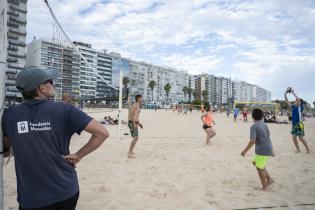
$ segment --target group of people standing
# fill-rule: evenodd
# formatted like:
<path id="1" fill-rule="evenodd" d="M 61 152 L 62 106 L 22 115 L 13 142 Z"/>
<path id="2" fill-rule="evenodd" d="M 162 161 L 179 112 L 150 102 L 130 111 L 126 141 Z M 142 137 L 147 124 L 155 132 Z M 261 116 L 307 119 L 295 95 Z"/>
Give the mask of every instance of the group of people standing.
<path id="1" fill-rule="evenodd" d="M 16 86 L 21 92 L 25 101 L 21 104 L 11 107 L 3 114 L 2 121 L 3 139 L 4 148 L 3 152 L 5 157 L 14 154 L 17 184 L 17 199 L 20 210 L 72 210 L 76 208 L 79 192 L 79 186 L 75 166 L 86 156 L 95 150 L 109 137 L 109 133 L 105 127 L 73 105 L 49 100 L 55 96 L 54 81 L 58 75 L 57 70 L 49 70 L 36 67 L 31 67 L 22 71 L 17 75 Z M 267 126 L 263 121 L 263 112 L 259 109 L 254 109 L 252 115 L 254 122 L 250 129 L 250 141 L 247 146 L 240 154 L 244 156 L 255 143 L 255 156 L 253 162 L 257 169 L 264 191 L 273 181 L 266 168 L 266 163 L 269 157 L 274 155 L 273 148 L 270 137 L 270 133 Z M 292 89 L 286 91 L 285 96 L 286 101 L 292 112 L 292 135 L 295 147 L 300 152 L 297 137 L 302 142 L 308 154 L 310 150 L 304 136 L 304 126 L 301 116 L 303 106 L 300 98 L 299 98 Z M 138 128 L 144 128 L 139 120 L 142 103 L 142 95 L 136 95 L 134 104 L 129 108 L 128 117 L 128 126 L 133 139 L 129 147 L 128 158 L 135 158 L 134 148 L 138 140 Z M 209 106 L 201 117 L 203 128 L 207 135 L 205 144 L 209 145 L 216 132 L 213 127 L 215 123 L 212 110 Z M 74 153 L 70 153 L 69 147 L 72 136 L 75 132 L 80 135 L 83 130 L 91 134 L 89 141 L 81 148 Z M 292 104 L 287 98 L 287 93 L 292 93 L 296 99 Z M 238 114 L 238 110 L 234 110 L 234 116 Z"/>

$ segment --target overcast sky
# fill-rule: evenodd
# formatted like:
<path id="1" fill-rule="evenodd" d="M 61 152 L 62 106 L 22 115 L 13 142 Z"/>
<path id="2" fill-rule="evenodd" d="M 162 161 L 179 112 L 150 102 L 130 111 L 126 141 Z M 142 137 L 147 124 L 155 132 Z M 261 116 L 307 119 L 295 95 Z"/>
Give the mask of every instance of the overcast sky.
<path id="1" fill-rule="evenodd" d="M 289 0 L 225 1 L 187 0 L 128 0 L 124 1 L 116 0 L 111 1 L 91 0 L 48 0 L 60 22 L 70 39 L 84 42 L 91 43 L 93 48 L 119 52 L 123 56 L 159 65 L 164 65 L 185 70 L 192 74 L 206 73 L 238 79 L 264 87 L 272 92 L 272 99 L 283 99 L 283 92 L 288 86 L 292 86 L 299 96 L 310 102 L 315 101 L 315 0 Z M 51 17 L 44 1 L 34 0 L 28 0 L 28 7 L 27 39 L 29 43 L 34 37 L 52 37 L 53 26 Z"/>

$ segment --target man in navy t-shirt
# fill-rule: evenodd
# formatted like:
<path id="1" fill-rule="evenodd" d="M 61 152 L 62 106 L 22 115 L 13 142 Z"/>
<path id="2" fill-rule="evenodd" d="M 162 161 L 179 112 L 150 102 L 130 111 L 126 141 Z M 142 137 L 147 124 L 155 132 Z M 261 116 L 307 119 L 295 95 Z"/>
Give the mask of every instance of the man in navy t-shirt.
<path id="1" fill-rule="evenodd" d="M 289 108 L 291 109 L 292 117 L 292 128 L 291 132 L 294 143 L 298 154 L 300 151 L 299 145 L 298 143 L 297 138 L 298 136 L 301 142 L 302 142 L 306 149 L 307 154 L 308 153 L 310 152 L 309 147 L 305 139 L 304 138 L 304 125 L 302 121 L 303 103 L 302 99 L 299 98 L 295 93 L 292 88 L 288 88 L 285 93 L 285 99 Z M 297 99 L 293 102 L 292 103 L 288 100 L 287 95 L 288 93 L 292 93 L 295 97 Z"/>
<path id="2" fill-rule="evenodd" d="M 4 136 L 4 148 L 7 150 L 12 147 L 15 163 L 17 186 L 17 200 L 19 204 L 19 209 L 62 210 L 71 210 L 75 209 L 79 195 L 79 188 L 75 165 L 84 157 L 99 147 L 109 135 L 107 130 L 98 122 L 72 105 L 59 102 L 49 101 L 55 96 L 53 81 L 58 76 L 58 72 L 54 70 L 43 69 L 35 67 L 31 67 L 20 72 L 17 77 L 16 86 L 22 93 L 24 99 L 24 103 L 14 106 L 5 111 L 2 120 L 2 125 Z M 71 138 L 74 133 L 80 134 L 84 130 L 92 134 L 89 142 L 74 154 L 70 154 L 69 147 Z"/>

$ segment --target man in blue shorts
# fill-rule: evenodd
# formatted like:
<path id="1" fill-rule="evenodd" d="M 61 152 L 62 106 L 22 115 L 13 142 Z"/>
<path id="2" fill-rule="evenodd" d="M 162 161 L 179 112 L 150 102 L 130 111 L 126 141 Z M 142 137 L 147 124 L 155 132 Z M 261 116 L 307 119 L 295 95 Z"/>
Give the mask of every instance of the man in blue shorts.
<path id="1" fill-rule="evenodd" d="M 236 107 L 235 106 L 233 111 L 234 117 L 234 122 L 236 122 L 239 111 L 240 110 Z"/>
<path id="2" fill-rule="evenodd" d="M 288 88 L 284 94 L 285 100 L 289 108 L 290 107 L 291 108 L 292 118 L 292 128 L 291 132 L 294 144 L 296 148 L 296 152 L 299 153 L 301 152 L 297 139 L 298 136 L 300 138 L 298 139 L 302 142 L 306 149 L 306 151 L 309 155 L 310 149 L 309 151 L 309 147 L 305 139 L 304 138 L 305 133 L 304 132 L 304 125 L 302 121 L 303 103 L 303 102 L 295 93 L 292 88 Z M 295 101 L 291 102 L 288 100 L 287 95 L 288 93 L 292 93 L 296 99 Z"/>

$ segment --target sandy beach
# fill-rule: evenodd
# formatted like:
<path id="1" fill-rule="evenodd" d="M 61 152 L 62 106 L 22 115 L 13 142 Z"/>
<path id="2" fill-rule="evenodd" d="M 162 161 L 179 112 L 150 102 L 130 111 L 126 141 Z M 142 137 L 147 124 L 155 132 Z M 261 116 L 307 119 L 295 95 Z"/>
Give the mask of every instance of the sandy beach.
<path id="1" fill-rule="evenodd" d="M 245 158 L 239 154 L 249 141 L 249 130 L 252 120 L 247 123 L 240 121 L 234 123 L 232 117 L 227 118 L 225 114 L 215 114 L 217 135 L 209 146 L 205 146 L 205 136 L 200 118 L 201 113 L 196 111 L 191 114 L 178 116 L 171 111 L 159 110 L 142 110 L 140 119 L 143 123 L 144 129 L 140 131 L 140 138 L 135 150 L 137 159 L 127 159 L 127 153 L 131 139 L 130 135 L 124 135 L 119 139 L 118 134 L 118 126 L 106 126 L 110 132 L 111 136 L 98 150 L 85 158 L 77 165 L 80 187 L 80 195 L 77 210 L 100 210 L 104 209 L 113 210 L 173 210 L 177 209 L 184 210 L 239 209 L 270 206 L 290 205 L 315 203 L 315 119 L 306 119 L 305 124 L 306 139 L 310 145 L 312 153 L 307 155 L 301 144 L 302 153 L 296 155 L 290 132 L 291 125 L 268 124 L 270 131 L 276 157 L 270 158 L 267 167 L 275 182 L 267 192 L 259 191 L 260 183 L 256 170 L 251 164 L 254 147 Z M 16 200 L 16 184 L 13 159 L 4 169 L 4 199 L 5 209 L 19 209 Z M 88 141 L 89 134 L 84 132 L 80 136 L 76 135 L 72 137 L 71 151 L 74 152 Z M 90 112 L 95 119 L 100 120 L 106 115 L 116 116 L 117 112 Z M 315 205 L 311 206 L 293 206 L 274 209 L 315 209 Z M 122 133 L 130 133 L 126 125 L 122 125 Z M 123 120 L 127 120 L 127 110 L 123 110 Z"/>

